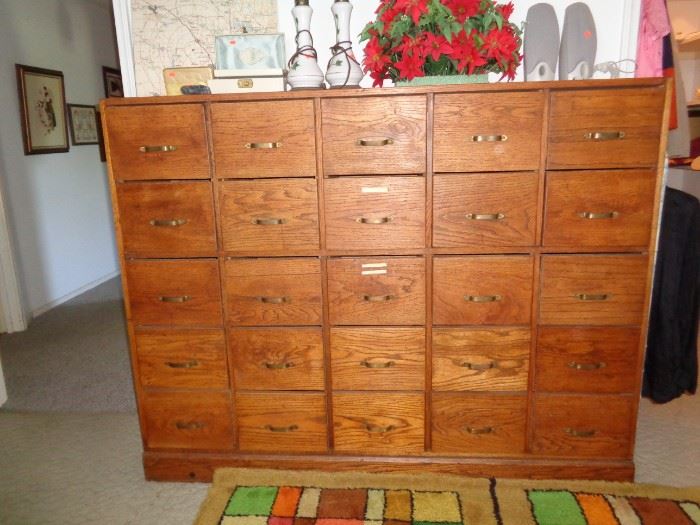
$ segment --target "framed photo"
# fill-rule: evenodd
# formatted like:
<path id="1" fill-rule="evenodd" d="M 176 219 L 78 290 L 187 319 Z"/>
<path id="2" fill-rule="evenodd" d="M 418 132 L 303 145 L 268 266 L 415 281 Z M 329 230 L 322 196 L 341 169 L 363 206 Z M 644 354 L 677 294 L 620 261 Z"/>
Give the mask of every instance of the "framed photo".
<path id="1" fill-rule="evenodd" d="M 69 119 L 71 140 L 74 146 L 83 145 L 93 145 L 99 143 L 99 139 L 96 116 L 96 109 L 94 106 L 75 104 L 67 104 Z"/>
<path id="2" fill-rule="evenodd" d="M 20 64 L 15 64 L 17 78 L 24 149 L 24 155 L 66 152 L 69 150 L 67 118 L 66 114 L 64 81 L 62 72 L 28 66 Z"/>
<path id="3" fill-rule="evenodd" d="M 105 98 L 118 97 L 124 97 L 121 73 L 120 70 L 104 66 L 102 68 L 105 93 Z"/>

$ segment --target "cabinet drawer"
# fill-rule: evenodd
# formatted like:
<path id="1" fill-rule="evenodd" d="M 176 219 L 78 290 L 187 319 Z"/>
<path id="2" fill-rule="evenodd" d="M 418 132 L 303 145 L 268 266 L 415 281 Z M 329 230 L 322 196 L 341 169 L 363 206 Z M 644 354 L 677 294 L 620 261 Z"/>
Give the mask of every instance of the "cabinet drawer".
<path id="1" fill-rule="evenodd" d="M 377 177 L 328 179 L 325 184 L 326 242 L 327 248 L 332 250 L 421 248 L 425 246 L 425 179 L 421 177 Z"/>
<path id="2" fill-rule="evenodd" d="M 210 167 L 203 106 L 196 104 L 170 104 L 164 105 L 122 107 L 107 107 L 106 132 L 108 137 L 111 167 L 115 180 L 180 179 L 210 179 Z"/>
<path id="3" fill-rule="evenodd" d="M 212 190 L 210 182 L 139 183 L 116 184 L 124 252 L 126 256 L 161 257 L 216 256 L 217 247 Z"/>
<path id="4" fill-rule="evenodd" d="M 219 330 L 144 330 L 135 332 L 135 341 L 140 383 L 145 387 L 223 389 L 227 389 L 229 384 L 224 333 Z"/>
<path id="5" fill-rule="evenodd" d="M 460 256 L 458 257 L 435 257 L 433 265 L 434 274 L 433 303 L 433 321 L 435 325 L 522 324 L 530 324 L 533 271 L 533 258 L 528 256 Z"/>
<path id="6" fill-rule="evenodd" d="M 437 247 L 454 247 L 466 245 L 517 246 L 530 246 L 535 244 L 535 233 L 537 212 L 538 178 L 536 173 L 495 173 L 485 174 L 438 175 L 434 177 L 433 245 Z"/>
<path id="7" fill-rule="evenodd" d="M 514 92 L 500 93 L 440 94 L 435 96 L 434 150 L 434 172 L 499 171 L 538 170 L 540 162 L 542 129 L 545 96 L 543 92 L 518 93 Z"/>
<path id="8" fill-rule="evenodd" d="M 331 351 L 333 388 L 338 390 L 423 390 L 425 371 L 425 330 L 421 328 L 331 328 Z"/>
<path id="9" fill-rule="evenodd" d="M 229 322 L 240 325 L 320 325 L 322 306 L 320 263 L 317 258 L 288 258 L 282 259 L 256 258 L 254 259 L 230 259 L 225 262 L 226 278 L 226 288 Z"/>
<path id="10" fill-rule="evenodd" d="M 397 96 L 399 97 L 343 98 L 322 100 L 323 158 L 325 175 L 398 174 L 423 174 L 426 170 L 426 98 L 422 96 Z"/>
<path id="11" fill-rule="evenodd" d="M 437 391 L 527 391 L 531 335 L 529 329 L 508 328 L 498 329 L 474 329 L 466 330 L 437 328 L 433 330 L 433 343 L 432 347 L 433 371 L 432 388 Z"/>
<path id="12" fill-rule="evenodd" d="M 330 323 L 337 325 L 422 325 L 425 321 L 425 260 L 418 257 L 378 257 L 374 258 L 346 258 L 328 259 L 328 288 Z"/>
<path id="13" fill-rule="evenodd" d="M 526 395 L 516 395 L 490 396 L 447 393 L 434 393 L 432 400 L 432 450 L 437 453 L 478 454 L 522 454 L 525 450 L 527 399 Z"/>
<path id="14" fill-rule="evenodd" d="M 644 247 L 649 243 L 654 202 L 656 173 L 650 170 L 627 170 L 623 171 L 561 172 L 548 172 L 544 230 L 544 246 L 619 246 Z"/>
<path id="15" fill-rule="evenodd" d="M 281 328 L 259 329 L 235 329 L 230 331 L 230 345 L 234 366 L 235 385 L 238 390 L 324 390 L 324 365 L 323 344 L 321 330 L 316 328 Z"/>
<path id="16" fill-rule="evenodd" d="M 225 392 L 160 391 L 144 393 L 141 399 L 142 411 L 145 421 L 144 427 L 145 441 L 148 448 L 214 450 L 228 450 L 233 448 L 234 438 L 230 394 Z"/>
<path id="17" fill-rule="evenodd" d="M 590 328 L 562 328 L 542 327 L 538 330 L 536 383 L 539 391 L 565 392 L 632 393 L 635 388 L 638 372 L 640 329 L 616 327 Z"/>
<path id="18" fill-rule="evenodd" d="M 298 452 L 325 452 L 327 448 L 327 420 L 324 394 L 284 392 L 286 393 L 241 393 L 236 396 L 237 425 L 239 437 L 239 447 L 241 451 L 260 451 L 277 453 Z"/>
<path id="19" fill-rule="evenodd" d="M 262 252 L 271 250 L 290 251 L 319 250 L 319 230 L 317 188 L 315 179 L 229 181 L 222 183 L 220 196 L 221 200 L 221 226 L 224 250 L 232 252 Z"/>
<path id="20" fill-rule="evenodd" d="M 314 111 L 312 100 L 282 100 L 260 102 L 214 103 L 211 107 L 214 154 L 216 162 L 216 174 L 218 178 L 308 177 L 312 177 L 316 175 Z"/>
<path id="21" fill-rule="evenodd" d="M 604 457 L 627 458 L 631 457 L 631 440 L 634 427 L 632 421 L 634 400 L 630 397 L 604 396 L 583 396 L 565 395 L 555 396 L 537 395 L 535 402 L 535 418 L 533 452 L 545 455 L 560 456 Z"/>
<path id="22" fill-rule="evenodd" d="M 419 454 L 424 451 L 424 394 L 402 393 L 333 393 L 333 409 L 335 444 L 335 451 L 371 455 L 375 454 L 386 455 Z"/>
<path id="23" fill-rule="evenodd" d="M 125 263 L 131 318 L 135 325 L 185 325 L 222 326 L 221 292 L 218 261 L 214 260 L 130 260 Z"/>
<path id="24" fill-rule="evenodd" d="M 555 91 L 551 96 L 547 167 L 551 169 L 586 168 L 608 168 L 642 166 L 654 166 L 658 163 L 665 88 L 652 88 L 607 89 Z"/>
<path id="25" fill-rule="evenodd" d="M 648 260 L 646 256 L 629 255 L 623 256 L 575 256 L 543 256 L 540 298 L 540 324 L 571 325 L 575 324 L 606 325 L 633 325 L 642 323 Z"/>

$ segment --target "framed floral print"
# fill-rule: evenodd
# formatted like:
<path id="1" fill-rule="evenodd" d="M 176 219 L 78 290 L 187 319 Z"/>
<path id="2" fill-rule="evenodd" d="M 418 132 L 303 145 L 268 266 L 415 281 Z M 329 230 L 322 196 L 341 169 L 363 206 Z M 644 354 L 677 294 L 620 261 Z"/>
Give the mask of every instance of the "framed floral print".
<path id="1" fill-rule="evenodd" d="M 77 104 L 67 104 L 70 126 L 70 130 L 71 140 L 74 146 L 83 145 L 93 145 L 99 143 L 98 127 L 96 117 L 96 108 L 93 106 Z"/>
<path id="2" fill-rule="evenodd" d="M 15 64 L 17 79 L 24 149 L 25 155 L 65 152 L 69 151 L 68 130 L 66 112 L 63 72 L 27 66 L 20 64 Z"/>

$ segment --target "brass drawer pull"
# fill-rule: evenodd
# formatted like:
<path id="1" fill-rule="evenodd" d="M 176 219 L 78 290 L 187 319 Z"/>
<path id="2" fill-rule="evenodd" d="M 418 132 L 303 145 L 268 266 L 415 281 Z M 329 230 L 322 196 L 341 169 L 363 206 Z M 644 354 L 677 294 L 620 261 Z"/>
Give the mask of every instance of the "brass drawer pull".
<path id="1" fill-rule="evenodd" d="M 293 432 L 299 429 L 298 425 L 294 424 L 289 426 L 284 427 L 280 427 L 271 425 L 265 425 L 263 428 L 271 432 L 278 433 L 284 433 Z"/>
<path id="2" fill-rule="evenodd" d="M 486 426 L 488 427 L 473 427 L 467 426 L 462 429 L 468 433 L 474 435 L 480 435 L 491 434 L 495 431 L 494 427 Z"/>
<path id="3" fill-rule="evenodd" d="M 252 220 L 252 224 L 259 225 L 281 225 L 286 223 L 286 220 L 282 218 L 256 218 Z"/>
<path id="4" fill-rule="evenodd" d="M 361 218 L 356 219 L 356 222 L 363 224 L 369 224 L 373 225 L 386 224 L 392 221 L 392 217 L 370 218 L 361 217 Z"/>
<path id="5" fill-rule="evenodd" d="M 153 219 L 149 221 L 150 225 L 157 227 L 178 227 L 187 224 L 188 221 L 185 219 Z"/>
<path id="6" fill-rule="evenodd" d="M 394 367 L 396 363 L 394 361 L 380 362 L 371 362 L 366 359 L 362 361 L 361 360 L 360 365 L 365 367 L 369 369 L 386 369 Z"/>
<path id="7" fill-rule="evenodd" d="M 375 296 L 369 295 L 364 295 L 363 300 L 367 302 L 387 302 L 394 299 L 396 298 L 392 295 L 379 295 Z"/>
<path id="8" fill-rule="evenodd" d="M 479 214 L 469 213 L 464 216 L 467 220 L 490 221 L 502 220 L 506 217 L 503 213 L 485 214 Z"/>
<path id="9" fill-rule="evenodd" d="M 189 301 L 193 298 L 192 297 L 188 295 L 185 295 L 181 296 L 161 296 L 159 297 L 159 301 L 166 303 L 184 303 Z"/>
<path id="10" fill-rule="evenodd" d="M 588 140 L 601 141 L 619 140 L 624 139 L 626 135 L 625 132 L 620 131 L 616 131 L 606 132 L 600 131 L 598 132 L 590 132 L 585 134 L 584 138 Z"/>
<path id="11" fill-rule="evenodd" d="M 497 368 L 497 363 L 494 361 L 490 361 L 492 362 L 480 364 L 467 362 L 463 362 L 459 363 L 460 367 L 475 371 L 483 371 L 492 369 Z"/>
<path id="12" fill-rule="evenodd" d="M 180 430 L 200 430 L 204 428 L 205 424 L 201 422 L 195 421 L 185 422 L 187 421 L 177 421 L 175 424 L 176 428 Z"/>
<path id="13" fill-rule="evenodd" d="M 365 423 L 365 429 L 370 433 L 385 433 L 390 432 L 396 429 L 396 426 L 392 425 L 385 426 L 381 426 L 370 423 Z"/>
<path id="14" fill-rule="evenodd" d="M 139 151 L 143 153 L 152 153 L 161 152 L 165 153 L 169 152 L 173 152 L 177 150 L 177 146 L 171 145 L 156 145 L 148 146 L 150 145 L 140 146 Z"/>
<path id="15" fill-rule="evenodd" d="M 500 142 L 504 142 L 508 140 L 508 135 L 472 135 L 472 141 L 477 143 Z"/>
<path id="16" fill-rule="evenodd" d="M 478 296 L 470 295 L 464 295 L 464 300 L 468 302 L 479 303 L 485 303 L 496 302 L 502 300 L 502 296 L 498 295 L 482 295 Z"/>
<path id="17" fill-rule="evenodd" d="M 394 144 L 394 140 L 390 138 L 386 138 L 382 139 L 373 140 L 369 139 L 358 139 L 355 144 L 359 146 L 370 147 L 380 147 Z"/>
<path id="18" fill-rule="evenodd" d="M 567 428 L 565 429 L 565 433 L 573 437 L 588 438 L 592 437 L 596 434 L 596 430 L 590 429 L 581 430 L 577 429 Z"/>
<path id="19" fill-rule="evenodd" d="M 615 211 L 598 213 L 593 212 L 589 212 L 579 212 L 577 215 L 582 218 L 587 219 L 613 219 L 618 217 L 619 213 Z"/>
<path id="20" fill-rule="evenodd" d="M 287 296 L 275 297 L 271 297 L 261 296 L 257 298 L 260 302 L 267 304 L 281 304 L 290 303 L 291 299 Z"/>
<path id="21" fill-rule="evenodd" d="M 295 366 L 293 362 L 274 363 L 266 362 L 265 361 L 264 366 L 264 367 L 270 370 L 279 370 L 292 368 Z"/>
<path id="22" fill-rule="evenodd" d="M 166 362 L 165 364 L 169 367 L 175 369 L 187 369 L 196 368 L 200 363 L 196 360 L 191 360 L 184 362 Z"/>
<path id="23" fill-rule="evenodd" d="M 606 367 L 606 362 L 592 363 L 583 363 L 571 362 L 566 365 L 570 368 L 577 370 L 589 371 L 598 370 L 602 369 Z"/>
<path id="24" fill-rule="evenodd" d="M 589 294 L 582 293 L 574 296 L 579 300 L 584 301 L 605 301 L 612 298 L 612 294 Z"/>
<path id="25" fill-rule="evenodd" d="M 263 142 L 259 143 L 246 143 L 244 148 L 251 149 L 278 149 L 282 147 L 283 143 L 281 142 Z"/>

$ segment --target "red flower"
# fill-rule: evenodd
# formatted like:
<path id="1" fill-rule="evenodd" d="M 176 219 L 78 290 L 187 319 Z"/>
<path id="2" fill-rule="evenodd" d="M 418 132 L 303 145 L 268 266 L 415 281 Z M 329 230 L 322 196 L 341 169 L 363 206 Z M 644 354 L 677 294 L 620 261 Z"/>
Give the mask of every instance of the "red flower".
<path id="1" fill-rule="evenodd" d="M 412 38 L 407 35 L 403 35 L 401 42 L 391 51 L 400 54 L 409 54 L 423 57 L 423 50 L 420 38 Z"/>
<path id="2" fill-rule="evenodd" d="M 451 41 L 452 53 L 448 55 L 452 59 L 458 61 L 457 70 L 462 73 L 466 70 L 468 74 L 472 74 L 476 68 L 487 64 L 487 61 L 481 54 L 473 39 L 474 29 L 469 35 L 463 30 L 453 36 Z"/>
<path id="3" fill-rule="evenodd" d="M 415 24 L 418 24 L 422 14 L 428 12 L 428 0 L 396 0 L 395 8 L 399 10 L 405 14 L 410 16 Z"/>
<path id="4" fill-rule="evenodd" d="M 394 64 L 398 71 L 400 79 L 412 80 L 413 78 L 425 76 L 423 69 L 425 62 L 424 58 L 423 58 L 416 53 L 404 53 L 400 60 Z"/>
<path id="5" fill-rule="evenodd" d="M 365 56 L 363 63 L 365 71 L 375 72 L 385 70 L 391 63 L 391 59 L 387 54 L 387 50 L 380 44 L 379 39 L 375 37 L 369 40 L 365 48 Z"/>
<path id="6" fill-rule="evenodd" d="M 452 47 L 444 36 L 431 33 L 424 33 L 424 37 L 422 41 L 423 51 L 423 56 L 432 58 L 433 61 L 438 61 L 442 55 L 449 55 L 453 51 Z"/>
<path id="7" fill-rule="evenodd" d="M 503 16 L 504 21 L 508 21 L 514 10 L 514 6 L 512 2 L 502 5 L 498 5 L 495 10 Z"/>
<path id="8" fill-rule="evenodd" d="M 470 17 L 478 14 L 482 0 L 445 0 L 443 2 L 452 12 L 457 21 L 462 24 Z"/>
<path id="9" fill-rule="evenodd" d="M 494 28 L 484 37 L 484 49 L 486 53 L 486 57 L 490 59 L 494 59 L 500 64 L 507 64 L 513 57 L 519 46 L 518 41 L 509 26 L 505 26 L 501 29 Z"/>

